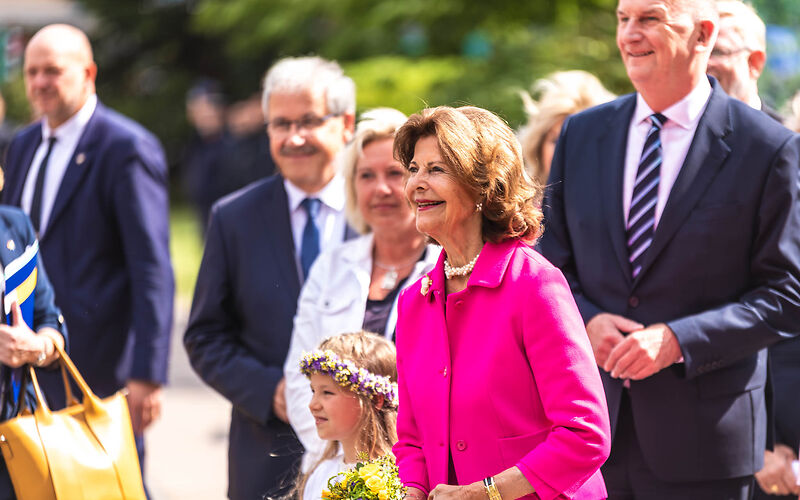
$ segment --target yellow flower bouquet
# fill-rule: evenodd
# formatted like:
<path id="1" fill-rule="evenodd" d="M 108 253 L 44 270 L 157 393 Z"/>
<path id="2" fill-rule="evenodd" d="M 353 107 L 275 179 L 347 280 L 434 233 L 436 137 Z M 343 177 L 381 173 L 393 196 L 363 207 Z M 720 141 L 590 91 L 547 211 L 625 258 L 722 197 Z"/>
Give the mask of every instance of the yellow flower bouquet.
<path id="1" fill-rule="evenodd" d="M 388 455 L 371 461 L 357 463 L 353 469 L 337 474 L 328 480 L 328 488 L 322 491 L 322 500 L 403 500 L 406 491 L 399 478 L 398 471 L 393 456 Z"/>

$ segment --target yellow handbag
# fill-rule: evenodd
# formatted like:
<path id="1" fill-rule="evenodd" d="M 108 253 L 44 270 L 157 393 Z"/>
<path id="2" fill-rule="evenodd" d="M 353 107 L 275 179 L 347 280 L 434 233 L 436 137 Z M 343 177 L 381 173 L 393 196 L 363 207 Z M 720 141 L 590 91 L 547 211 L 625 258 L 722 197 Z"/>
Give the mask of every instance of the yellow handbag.
<path id="1" fill-rule="evenodd" d="M 0 445 L 18 500 L 146 500 L 145 496 L 126 398 L 122 391 L 102 400 L 93 393 L 63 349 L 57 346 L 68 396 L 68 407 L 51 413 L 44 399 L 33 368 L 28 366 L 38 405 L 34 411 L 21 409 L 19 415 L 0 424 Z M 65 367 L 83 393 L 83 400 L 79 404 L 71 397 Z"/>

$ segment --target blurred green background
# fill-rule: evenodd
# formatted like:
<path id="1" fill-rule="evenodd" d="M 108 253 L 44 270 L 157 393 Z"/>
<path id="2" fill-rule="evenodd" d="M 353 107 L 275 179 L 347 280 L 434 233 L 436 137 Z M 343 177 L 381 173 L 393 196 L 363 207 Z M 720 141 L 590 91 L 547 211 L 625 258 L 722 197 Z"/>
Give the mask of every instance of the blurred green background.
<path id="1" fill-rule="evenodd" d="M 410 114 L 425 106 L 473 104 L 495 111 L 516 128 L 525 120 L 518 91 L 529 88 L 533 81 L 559 69 L 584 69 L 597 75 L 609 89 L 619 94 L 631 91 L 614 42 L 616 0 L 498 1 L 448 0 L 81 0 L 74 2 L 92 20 L 90 34 L 99 68 L 98 93 L 105 103 L 136 119 L 159 136 L 164 143 L 171 165 L 176 166 L 190 131 L 184 109 L 186 91 L 200 76 L 218 80 L 230 102 L 259 92 L 261 78 L 271 63 L 282 56 L 316 54 L 339 61 L 357 83 L 358 110 L 389 105 Z M 753 3 L 777 34 L 771 37 L 770 59 L 774 61 L 761 83 L 773 105 L 780 107 L 799 86 L 796 27 L 800 25 L 800 3 L 796 0 L 759 0 Z M 201 251 L 200 230 L 175 189 L 173 208 L 173 248 L 180 295 L 189 298 Z M 7 99 L 9 118 L 23 124 L 30 118 L 19 71 L 12 70 L 0 88 Z"/>

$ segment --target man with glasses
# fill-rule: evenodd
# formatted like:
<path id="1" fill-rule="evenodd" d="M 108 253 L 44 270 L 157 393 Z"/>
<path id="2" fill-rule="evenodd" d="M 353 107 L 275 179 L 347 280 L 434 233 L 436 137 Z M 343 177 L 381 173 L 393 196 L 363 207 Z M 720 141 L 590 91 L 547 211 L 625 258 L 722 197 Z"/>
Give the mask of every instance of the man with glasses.
<path id="1" fill-rule="evenodd" d="M 355 85 L 336 63 L 313 57 L 281 59 L 266 73 L 262 101 L 271 153 L 280 174 L 256 182 L 219 201 L 211 210 L 205 250 L 200 269 L 192 309 L 184 341 L 192 366 L 205 381 L 233 404 L 229 448 L 229 498 L 236 500 L 275 497 L 288 493 L 303 449 L 287 421 L 282 368 L 288 351 L 299 290 L 317 254 L 353 235 L 344 218 L 345 192 L 343 179 L 336 173 L 334 159 L 352 137 L 355 118 Z"/>
<path id="2" fill-rule="evenodd" d="M 764 104 L 758 93 L 757 82 L 764 68 L 766 60 L 766 27 L 751 5 L 738 0 L 717 0 L 717 6 L 720 17 L 719 34 L 708 64 L 708 73 L 716 77 L 727 94 L 744 102 L 754 108 L 762 110 L 781 123 L 784 119 L 775 111 Z"/>

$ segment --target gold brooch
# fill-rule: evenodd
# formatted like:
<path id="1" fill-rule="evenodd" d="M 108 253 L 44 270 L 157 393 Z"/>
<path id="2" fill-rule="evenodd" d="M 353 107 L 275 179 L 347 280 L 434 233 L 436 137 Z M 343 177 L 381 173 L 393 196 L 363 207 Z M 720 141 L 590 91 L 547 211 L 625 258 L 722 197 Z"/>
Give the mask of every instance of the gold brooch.
<path id="1" fill-rule="evenodd" d="M 427 275 L 425 275 L 422 279 L 421 283 L 421 287 L 420 291 L 421 295 L 426 296 L 428 293 L 432 282 L 431 278 Z"/>
<path id="2" fill-rule="evenodd" d="M 7 242 L 6 246 L 8 250 L 13 251 L 15 250 L 16 246 L 14 241 L 10 239 Z"/>

